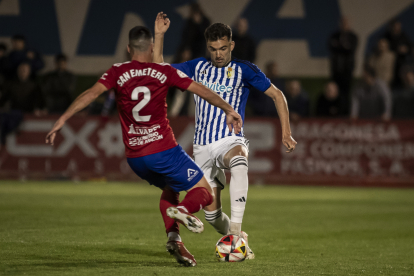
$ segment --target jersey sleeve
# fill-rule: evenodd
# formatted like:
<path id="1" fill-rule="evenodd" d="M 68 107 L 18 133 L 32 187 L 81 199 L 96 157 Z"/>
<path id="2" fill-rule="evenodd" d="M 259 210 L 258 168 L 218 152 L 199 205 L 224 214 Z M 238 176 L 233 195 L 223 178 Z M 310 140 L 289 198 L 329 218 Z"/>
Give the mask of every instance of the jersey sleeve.
<path id="1" fill-rule="evenodd" d="M 195 69 L 199 61 L 200 61 L 204 58 L 200 58 L 196 59 L 188 61 L 181 63 L 175 64 L 171 64 L 171 66 L 181 71 L 186 74 L 189 78 L 194 78 L 195 74 Z"/>
<path id="2" fill-rule="evenodd" d="M 103 84 L 108 90 L 116 87 L 116 82 L 117 76 L 116 78 L 116 73 L 113 67 L 112 67 L 106 71 L 98 81 L 99 82 Z"/>
<path id="3" fill-rule="evenodd" d="M 170 67 L 169 81 L 168 84 L 170 86 L 176 87 L 183 91 L 187 90 L 190 85 L 193 81 L 193 80 L 189 78 L 186 74 L 181 71 L 181 70 Z"/>
<path id="4" fill-rule="evenodd" d="M 264 92 L 271 86 L 271 82 L 261 70 L 255 65 L 249 62 L 246 62 L 243 74 L 244 81 L 250 86 L 251 86 L 262 92 Z"/>

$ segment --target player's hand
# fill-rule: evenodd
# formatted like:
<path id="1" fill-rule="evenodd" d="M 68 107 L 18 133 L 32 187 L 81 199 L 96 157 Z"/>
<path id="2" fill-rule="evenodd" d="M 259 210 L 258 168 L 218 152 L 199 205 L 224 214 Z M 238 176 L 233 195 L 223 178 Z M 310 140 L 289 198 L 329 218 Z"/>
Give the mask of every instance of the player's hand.
<path id="1" fill-rule="evenodd" d="M 162 13 L 164 12 L 159 12 L 156 17 L 154 30 L 155 34 L 164 34 L 168 29 L 170 25 L 170 21 L 166 14 Z"/>
<path id="2" fill-rule="evenodd" d="M 46 144 L 54 145 L 54 141 L 57 133 L 63 126 L 65 122 L 59 119 L 55 124 L 50 132 L 47 134 L 45 142 L 46 142 Z"/>
<path id="3" fill-rule="evenodd" d="M 243 123 L 241 116 L 236 112 L 233 109 L 233 111 L 226 114 L 226 122 L 228 126 L 230 132 L 232 132 L 234 127 L 234 131 L 236 134 L 240 133 Z"/>
<path id="4" fill-rule="evenodd" d="M 285 152 L 290 153 L 295 149 L 297 142 L 293 139 L 291 135 L 285 135 L 287 136 L 283 136 L 282 141 L 283 144 L 288 150 Z"/>

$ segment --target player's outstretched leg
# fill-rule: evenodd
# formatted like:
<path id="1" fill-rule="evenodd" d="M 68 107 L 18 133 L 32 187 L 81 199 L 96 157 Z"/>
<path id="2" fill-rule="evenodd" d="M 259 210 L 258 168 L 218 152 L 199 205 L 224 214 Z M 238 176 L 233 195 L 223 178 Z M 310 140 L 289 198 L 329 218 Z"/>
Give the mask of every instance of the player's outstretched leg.
<path id="1" fill-rule="evenodd" d="M 166 245 L 166 249 L 170 254 L 174 256 L 178 263 L 184 266 L 196 266 L 196 261 L 193 255 L 187 250 L 183 243 L 179 234 L 179 226 L 177 222 L 173 219 L 166 215 L 166 210 L 170 207 L 176 207 L 179 203 L 179 193 L 172 190 L 173 189 L 165 188 L 161 196 L 160 203 L 160 209 L 164 222 L 166 230 L 168 237 L 168 241 Z"/>
<path id="2" fill-rule="evenodd" d="M 241 231 L 241 226 L 246 204 L 248 188 L 248 171 L 247 150 L 242 146 L 236 146 L 227 153 L 224 158 L 225 165 L 227 165 L 231 173 L 230 188 L 231 212 L 231 219 L 229 233 L 241 236 L 245 239 L 247 250 L 246 259 L 254 259 L 254 254 L 248 244 L 247 234 L 243 231 Z"/>
<path id="3" fill-rule="evenodd" d="M 231 149 L 224 157 L 224 161 L 225 165 L 229 168 L 231 175 L 230 185 L 229 189 L 230 193 L 231 209 L 231 220 L 229 233 L 231 234 L 240 235 L 241 230 L 241 226 L 244 214 L 246 204 L 248 188 L 248 170 L 247 151 L 245 147 L 238 145 Z"/>
<path id="4" fill-rule="evenodd" d="M 164 222 L 166 230 L 167 235 L 169 239 L 170 240 L 181 241 L 181 239 L 179 235 L 179 226 L 177 222 L 166 214 L 166 210 L 170 207 L 176 207 L 179 203 L 179 193 L 172 190 L 173 189 L 165 188 L 162 193 L 160 200 L 160 211 L 162 215 Z"/>
<path id="5" fill-rule="evenodd" d="M 167 210 L 167 215 L 185 226 L 186 228 L 195 233 L 199 233 L 203 232 L 204 228 L 203 224 L 197 217 L 191 214 L 198 212 L 206 206 L 211 204 L 213 200 L 212 190 L 204 176 L 197 184 L 190 189 L 182 202 L 176 207 L 169 207 Z"/>

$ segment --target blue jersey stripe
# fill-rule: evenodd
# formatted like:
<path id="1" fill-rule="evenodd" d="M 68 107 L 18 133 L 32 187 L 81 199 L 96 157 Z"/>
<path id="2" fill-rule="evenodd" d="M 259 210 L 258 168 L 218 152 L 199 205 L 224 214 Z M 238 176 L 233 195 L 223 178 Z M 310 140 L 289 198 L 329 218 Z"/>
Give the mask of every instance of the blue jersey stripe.
<path id="1" fill-rule="evenodd" d="M 210 105 L 204 100 L 202 101 L 204 102 L 202 112 L 203 120 L 201 120 L 201 126 L 200 124 L 201 131 L 199 134 L 199 143 L 201 144 L 205 144 L 205 141 L 203 141 L 203 134 L 204 134 L 206 130 L 206 126 L 208 122 L 208 117 L 207 115 L 209 108 Z M 206 78 L 203 79 L 206 81 L 210 81 L 212 72 L 215 67 L 211 66 L 213 65 L 211 64 L 207 67 L 206 72 Z"/>
<path id="2" fill-rule="evenodd" d="M 205 108 L 207 103 L 204 99 L 201 99 L 200 102 L 200 108 L 199 119 L 200 117 L 199 123 L 197 126 L 196 132 L 197 134 L 197 140 L 196 138 L 197 144 L 202 144 L 201 140 L 201 136 L 203 132 L 205 120 L 205 115 L 204 117 L 205 112 Z M 202 73 L 200 77 L 201 79 L 201 81 L 206 81 L 208 78 L 209 73 L 208 73 L 213 66 L 207 63 L 202 72 L 206 72 L 204 74 Z"/>
<path id="3" fill-rule="evenodd" d="M 200 122 L 202 119 L 202 112 L 201 103 L 202 99 L 199 97 L 197 96 L 195 97 L 196 101 L 196 112 L 197 110 L 196 116 L 197 120 L 196 118 L 195 136 L 194 141 L 195 144 L 198 144 L 198 139 L 197 141 L 198 134 L 201 130 L 199 126 L 200 126 Z M 198 82 L 200 81 L 198 79 L 204 75 L 199 73 L 202 72 L 203 72 L 208 63 L 204 62 L 205 63 L 202 63 L 201 62 L 196 66 L 201 69 L 195 71 L 197 72 L 195 74 L 195 75 L 197 79 L 194 80 Z"/>
<path id="4" fill-rule="evenodd" d="M 238 112 L 241 98 L 242 97 L 243 89 L 244 88 L 242 85 L 238 87 L 238 90 L 236 87 L 237 92 L 237 96 L 235 98 L 234 104 L 232 105 L 234 109 Z M 241 76 L 241 69 L 239 66 L 237 71 Z M 229 132 L 228 134 L 230 134 Z"/>
<path id="5" fill-rule="evenodd" d="M 212 112 L 212 116 L 209 119 L 210 122 L 206 132 L 207 135 L 208 133 L 208 143 L 210 143 L 212 142 L 212 138 L 213 132 L 216 132 L 216 130 L 215 130 L 218 120 L 217 116 L 216 118 L 217 111 L 217 107 L 213 106 L 211 108 Z M 217 67 L 216 69 L 216 82 L 222 84 L 221 80 L 222 80 L 223 77 L 220 70 Z M 219 92 L 218 94 L 221 96 Z"/>
<path id="6" fill-rule="evenodd" d="M 206 126 L 206 128 L 203 134 L 202 141 L 203 144 L 206 144 L 207 134 L 207 133 L 209 130 L 211 124 L 211 120 L 210 115 L 212 107 L 209 103 L 206 103 L 205 120 L 204 126 Z M 211 82 L 215 83 L 214 79 L 217 74 L 217 69 L 219 68 L 213 67 L 212 67 L 210 72 L 210 76 L 208 79 L 209 82 Z"/>

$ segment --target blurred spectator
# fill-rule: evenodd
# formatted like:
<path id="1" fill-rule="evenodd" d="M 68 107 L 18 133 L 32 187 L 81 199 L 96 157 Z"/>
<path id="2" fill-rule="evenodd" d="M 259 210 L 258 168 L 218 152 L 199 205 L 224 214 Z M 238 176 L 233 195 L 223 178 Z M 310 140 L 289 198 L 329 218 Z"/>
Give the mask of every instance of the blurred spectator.
<path id="1" fill-rule="evenodd" d="M 182 39 L 181 38 L 182 43 L 178 50 L 177 56 L 179 56 L 185 48 L 191 52 L 190 59 L 202 57 L 206 56 L 206 45 L 204 37 L 204 33 L 206 28 L 210 25 L 210 21 L 204 14 L 199 4 L 195 2 L 193 2 L 190 7 L 190 14 L 189 18 L 186 22 L 183 30 Z"/>
<path id="2" fill-rule="evenodd" d="M 401 22 L 398 20 L 392 20 L 389 26 L 389 30 L 385 33 L 384 38 L 388 40 L 391 49 L 396 55 L 392 85 L 393 88 L 401 88 L 403 84 L 399 76 L 401 68 L 410 60 L 411 56 L 411 51 L 413 46 L 408 36 L 403 31 Z"/>
<path id="3" fill-rule="evenodd" d="M 385 121 L 388 121 L 391 117 L 391 112 L 392 104 L 391 93 L 385 82 L 376 77 L 374 69 L 368 66 L 366 66 L 363 73 L 362 82 L 353 92 L 352 98 L 351 115 L 352 119 L 362 118 L 363 119 L 376 119 L 380 118 Z"/>
<path id="4" fill-rule="evenodd" d="M 0 92 L 5 80 L 6 66 L 7 51 L 7 47 L 4 43 L 0 43 Z"/>
<path id="5" fill-rule="evenodd" d="M 25 113 L 30 113 L 35 112 L 36 115 L 41 115 L 41 111 L 44 107 L 44 100 L 42 94 L 38 85 L 34 81 L 30 79 L 31 72 L 31 68 L 30 64 L 24 62 L 19 65 L 17 71 L 17 77 L 13 80 L 5 83 L 4 93 L 1 95 L 0 102 L 0 107 L 9 102 L 11 110 L 19 110 Z"/>
<path id="6" fill-rule="evenodd" d="M 341 100 L 345 106 L 344 109 L 348 109 L 349 98 L 349 94 L 353 77 L 353 73 L 355 65 L 355 54 L 358 42 L 358 37 L 350 28 L 349 20 L 345 17 L 342 17 L 340 23 L 340 29 L 331 35 L 328 42 L 328 45 L 330 53 L 330 63 L 331 79 L 336 82 L 339 88 Z"/>
<path id="7" fill-rule="evenodd" d="M 109 89 L 111 90 L 106 91 L 100 95 L 83 111 L 89 115 L 100 115 L 104 117 L 107 117 L 111 115 L 116 109 L 115 94 L 115 90 L 113 89 Z"/>
<path id="8" fill-rule="evenodd" d="M 327 83 L 325 87 L 324 93 L 319 97 L 317 103 L 316 114 L 317 116 L 326 117 L 337 117 L 341 115 L 341 105 L 338 88 L 337 84 L 335 82 L 331 81 L 331 82 Z"/>
<path id="9" fill-rule="evenodd" d="M 47 111 L 50 113 L 62 113 L 68 108 L 72 101 L 74 89 L 75 89 L 76 80 L 74 74 L 67 70 L 67 58 L 64 54 L 60 54 L 55 56 L 55 70 L 45 75 L 44 80 L 42 84 L 42 90 L 45 97 Z"/>
<path id="10" fill-rule="evenodd" d="M 18 66 L 17 73 L 17 78 L 11 81 L 6 82 L 4 90 L 0 98 L 0 107 L 4 106 L 7 102 L 8 106 L 7 111 L 0 113 L 0 126 L 1 130 L 0 141 L 4 146 L 5 142 L 6 136 L 17 128 L 23 117 L 23 113 L 35 113 L 35 115 L 43 115 L 41 110 L 44 106 L 43 99 L 40 89 L 34 81 L 30 79 L 31 67 L 29 63 L 22 63 Z"/>
<path id="11" fill-rule="evenodd" d="M 115 111 L 117 110 L 116 104 L 116 100 L 115 89 L 110 89 L 108 92 L 108 94 L 104 103 L 103 106 L 101 113 L 101 116 L 106 117 L 110 116 Z"/>
<path id="12" fill-rule="evenodd" d="M 306 92 L 302 90 L 301 83 L 297 80 L 292 80 L 287 83 L 286 88 L 286 92 L 284 93 L 286 98 L 289 110 L 291 121 L 298 121 L 300 118 L 309 116 L 309 98 Z"/>
<path id="13" fill-rule="evenodd" d="M 385 82 L 390 86 L 391 82 L 393 78 L 395 59 L 395 55 L 389 48 L 389 44 L 387 39 L 383 38 L 378 41 L 377 49 L 374 54 L 371 55 L 368 60 L 368 64 L 374 69 L 377 77 Z"/>
<path id="14" fill-rule="evenodd" d="M 17 72 L 17 67 L 23 62 L 28 63 L 31 67 L 31 77 L 35 77 L 38 71 L 44 67 L 44 63 L 41 57 L 38 53 L 33 50 L 28 48 L 26 44 L 26 40 L 24 36 L 20 35 L 14 35 L 11 40 L 12 44 L 12 50 L 9 54 L 7 58 L 7 78 L 11 79 L 16 76 Z"/>
<path id="15" fill-rule="evenodd" d="M 254 116 L 273 117 L 277 117 L 278 115 L 274 102 L 266 95 L 262 92 L 252 89 L 251 94 L 250 92 L 248 103 L 252 111 Z M 272 84 L 273 84 L 282 91 L 286 90 L 285 89 L 285 85 L 284 80 L 279 77 L 278 72 L 278 67 L 276 61 L 271 61 L 266 64 L 266 69 L 265 74 L 270 80 Z"/>
<path id="16" fill-rule="evenodd" d="M 414 70 L 406 70 L 403 74 L 403 80 L 404 86 L 400 89 L 395 91 L 393 95 L 393 111 L 395 118 L 414 118 Z"/>
<path id="17" fill-rule="evenodd" d="M 236 58 L 249 61 L 253 63 L 255 59 L 256 53 L 256 46 L 254 41 L 248 33 L 248 20 L 245 18 L 239 18 L 236 25 L 236 31 L 233 35 L 233 41 L 235 42 L 235 46 L 232 52 L 232 56 Z"/>
<path id="18" fill-rule="evenodd" d="M 270 62 L 266 63 L 265 71 L 265 75 L 269 78 L 272 84 L 273 84 L 282 91 L 286 90 L 285 89 L 285 81 L 281 78 L 279 77 L 278 64 L 274 61 L 268 61 Z"/>
<path id="19" fill-rule="evenodd" d="M 170 95 L 171 99 L 171 104 L 168 113 L 168 115 L 172 117 L 181 116 L 188 116 L 193 117 L 195 114 L 195 105 L 194 101 L 193 94 L 186 91 L 182 92 L 181 90 L 174 88 L 170 88 L 168 95 Z M 191 56 L 191 51 L 188 49 L 184 49 L 173 63 L 181 63 L 189 60 Z"/>

